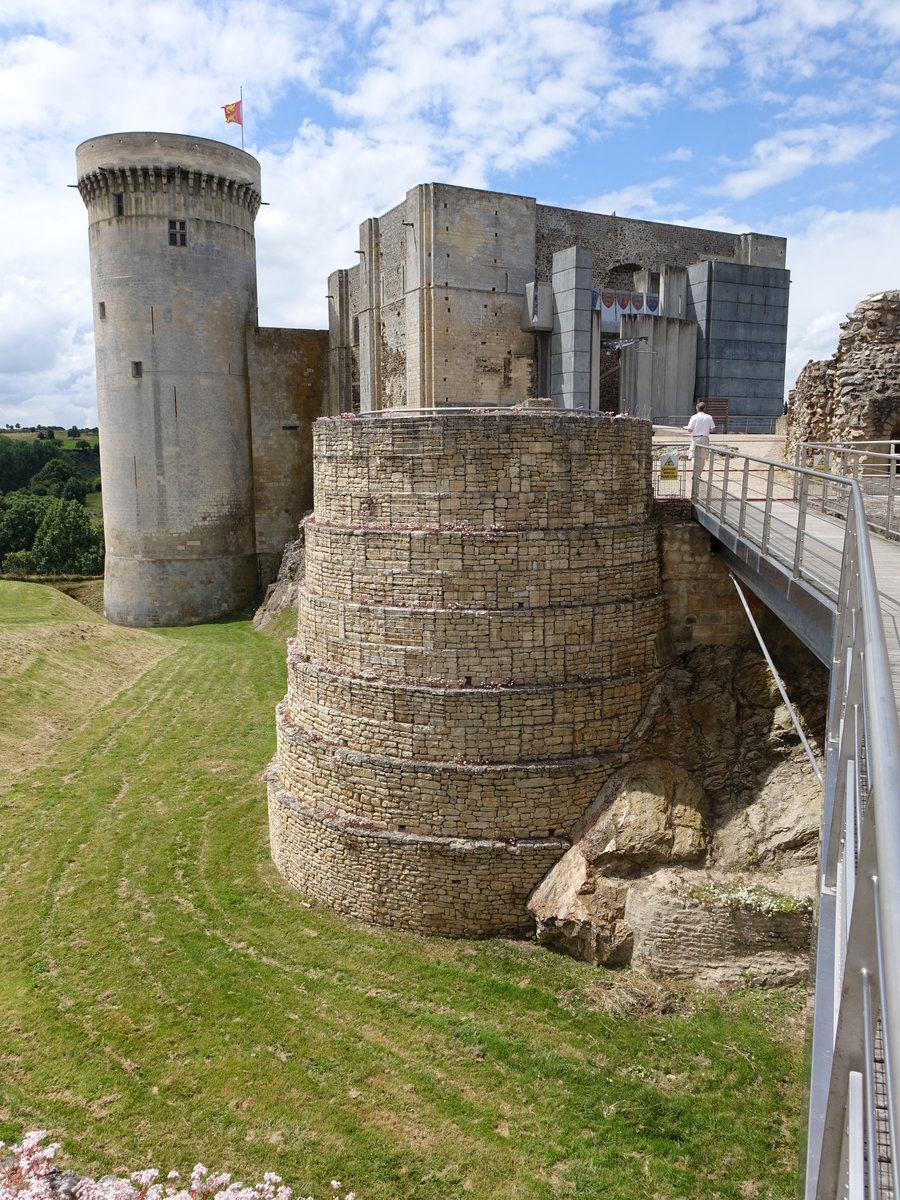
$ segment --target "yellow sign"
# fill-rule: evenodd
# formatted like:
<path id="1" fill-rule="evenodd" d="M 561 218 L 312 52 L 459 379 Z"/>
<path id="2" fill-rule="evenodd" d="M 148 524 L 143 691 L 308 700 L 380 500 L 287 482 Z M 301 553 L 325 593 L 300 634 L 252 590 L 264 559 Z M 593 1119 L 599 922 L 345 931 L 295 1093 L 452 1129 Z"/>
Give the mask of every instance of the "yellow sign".
<path id="1" fill-rule="evenodd" d="M 825 471 L 826 467 L 824 454 L 820 454 L 814 461 L 814 470 L 821 472 Z"/>
<path id="2" fill-rule="evenodd" d="M 672 453 L 666 453 L 660 457 L 660 480 L 677 481 L 678 477 L 678 460 L 676 455 Z"/>

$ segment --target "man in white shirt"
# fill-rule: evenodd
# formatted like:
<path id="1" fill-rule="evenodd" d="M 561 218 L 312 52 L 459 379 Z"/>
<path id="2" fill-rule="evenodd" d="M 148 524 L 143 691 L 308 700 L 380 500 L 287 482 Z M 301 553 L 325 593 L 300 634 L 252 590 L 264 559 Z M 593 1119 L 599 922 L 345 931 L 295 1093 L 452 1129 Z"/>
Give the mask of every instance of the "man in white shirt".
<path id="1" fill-rule="evenodd" d="M 709 445 L 709 434 L 715 431 L 715 424 L 713 418 L 706 411 L 705 403 L 702 399 L 697 401 L 696 407 L 697 411 L 689 420 L 687 428 L 691 435 L 691 442 L 689 452 L 689 459 L 693 460 L 696 445 Z"/>

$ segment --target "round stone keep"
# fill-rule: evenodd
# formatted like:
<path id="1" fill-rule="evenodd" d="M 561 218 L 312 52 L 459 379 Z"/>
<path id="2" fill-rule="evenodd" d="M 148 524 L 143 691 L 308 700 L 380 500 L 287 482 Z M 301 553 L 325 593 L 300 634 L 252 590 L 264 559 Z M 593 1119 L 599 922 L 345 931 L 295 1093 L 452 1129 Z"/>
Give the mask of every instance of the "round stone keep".
<path id="1" fill-rule="evenodd" d="M 254 221 L 260 202 L 260 164 L 245 152 L 207 139 L 161 133 L 126 133 L 93 138 L 76 148 L 78 187 L 88 211 L 106 555 L 104 610 L 109 620 L 126 625 L 178 625 L 209 620 L 248 604 L 257 593 L 246 339 L 257 318 Z"/>

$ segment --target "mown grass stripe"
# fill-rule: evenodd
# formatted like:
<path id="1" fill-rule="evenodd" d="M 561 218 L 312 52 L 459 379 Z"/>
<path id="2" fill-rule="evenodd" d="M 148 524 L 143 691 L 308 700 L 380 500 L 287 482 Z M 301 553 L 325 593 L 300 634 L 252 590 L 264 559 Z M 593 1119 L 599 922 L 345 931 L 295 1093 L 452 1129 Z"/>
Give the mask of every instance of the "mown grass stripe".
<path id="1" fill-rule="evenodd" d="M 284 646 L 237 621 L 209 626 L 153 633 L 171 652 L 61 740 L 0 799 L 0 1139 L 12 1140 L 27 1126 L 49 1127 L 78 1167 L 96 1172 L 154 1164 L 188 1170 L 196 1159 L 250 1176 L 274 1168 L 301 1193 L 328 1194 L 327 1181 L 338 1177 L 364 1200 L 410 1197 L 695 1196 L 794 1195 L 803 993 L 700 995 L 680 986 L 666 990 L 549 954 L 527 942 L 426 939 L 344 921 L 286 888 L 269 861 L 263 770 L 274 748 L 274 705 L 285 689 Z"/>

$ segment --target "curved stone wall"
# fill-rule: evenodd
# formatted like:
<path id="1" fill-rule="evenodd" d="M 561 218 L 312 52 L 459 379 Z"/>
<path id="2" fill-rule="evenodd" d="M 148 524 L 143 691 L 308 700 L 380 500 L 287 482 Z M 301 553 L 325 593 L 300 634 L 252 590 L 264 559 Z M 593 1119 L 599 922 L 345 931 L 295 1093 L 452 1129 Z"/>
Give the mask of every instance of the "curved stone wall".
<path id="1" fill-rule="evenodd" d="M 174 134 L 132 133 L 95 137 L 76 148 L 78 187 L 88 213 L 105 532 L 107 551 L 103 612 L 121 625 L 181 625 L 210 620 L 251 602 L 258 590 L 250 432 L 247 332 L 257 321 L 254 220 L 260 204 L 260 168 L 253 156 L 218 142 Z"/>
<path id="2" fill-rule="evenodd" d="M 288 692 L 276 715 L 278 750 L 268 773 L 272 857 L 285 878 L 309 895 L 355 917 L 427 932 L 469 936 L 528 929 L 527 896 L 569 845 L 569 831 L 628 752 L 629 740 L 657 681 L 654 640 L 665 624 L 655 529 L 647 522 L 650 500 L 650 424 L 585 414 L 509 410 L 318 421 L 314 433 L 316 511 L 306 526 L 306 578 L 300 594 L 297 638 L 288 647 Z"/>

